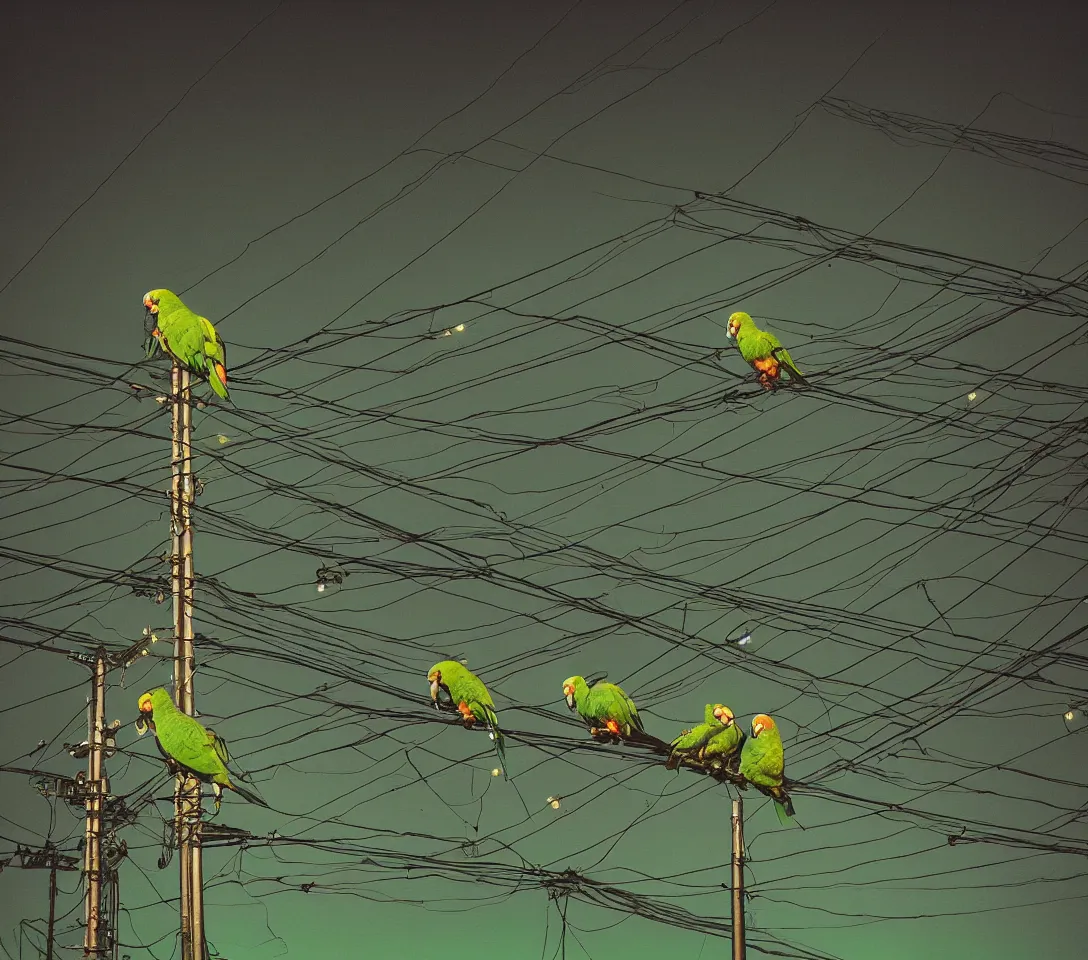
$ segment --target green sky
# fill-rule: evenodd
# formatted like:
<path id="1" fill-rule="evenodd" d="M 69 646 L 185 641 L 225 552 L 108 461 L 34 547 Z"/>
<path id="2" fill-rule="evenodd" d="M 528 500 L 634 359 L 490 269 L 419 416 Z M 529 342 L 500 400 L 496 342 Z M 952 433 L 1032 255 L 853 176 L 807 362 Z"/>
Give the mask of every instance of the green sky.
<path id="1" fill-rule="evenodd" d="M 247 847 L 207 850 L 207 934 L 215 955 L 232 960 L 286 956 L 701 958 L 729 955 L 729 789 L 631 747 L 595 745 L 562 702 L 563 677 L 604 672 L 635 698 L 650 732 L 667 740 L 700 719 L 707 701 L 778 719 L 801 829 L 780 829 L 767 800 L 747 792 L 749 957 L 999 960 L 1078 954 L 1084 940 L 1086 759 L 1088 284 L 1088 126 L 1082 18 L 1071 5 L 721 3 L 288 3 L 27 5 L 5 17 L 4 178 L 0 240 L 0 677 L 6 765 L 76 775 L 65 745 L 85 739 L 86 668 L 41 651 L 127 648 L 149 625 L 164 642 L 110 682 L 107 716 L 124 721 L 108 771 L 133 820 L 122 826 L 120 955 L 177 956 L 177 861 L 159 869 L 172 786 L 152 743 L 133 730 L 138 694 L 171 678 L 168 566 L 169 423 L 166 363 L 142 361 L 143 292 L 167 286 L 215 323 L 227 343 L 233 402 L 195 411 L 198 708 L 273 809 L 227 797 L 217 821 L 252 832 Z M 494 776 L 490 742 L 430 710 L 426 670 L 445 657 L 463 659 L 489 683 L 508 737 L 510 783 Z M 36 792 L 34 776 L 0 773 L 0 860 L 49 841 L 78 854 L 80 812 Z M 14 862 L 0 874 L 0 944 L 8 957 L 36 957 L 44 941 L 47 875 Z M 742 308 L 786 342 L 812 387 L 764 393 L 725 336 L 725 318 Z M 60 876 L 58 943 L 80 943 L 80 875 Z M 319 568 L 343 579 L 317 592 Z"/>

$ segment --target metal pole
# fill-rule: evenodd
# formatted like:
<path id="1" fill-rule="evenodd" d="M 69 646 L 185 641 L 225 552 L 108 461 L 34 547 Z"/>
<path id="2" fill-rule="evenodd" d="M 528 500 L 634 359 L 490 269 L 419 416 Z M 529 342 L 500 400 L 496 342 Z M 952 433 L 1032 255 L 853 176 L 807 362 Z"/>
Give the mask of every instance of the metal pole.
<path id="1" fill-rule="evenodd" d="M 84 855 L 84 872 L 86 880 L 84 955 L 94 957 L 100 954 L 102 887 L 101 836 L 102 828 L 102 804 L 106 791 L 103 772 L 103 751 L 105 702 L 105 683 L 106 663 L 104 651 L 100 650 L 95 655 L 93 671 L 92 692 L 89 710 L 88 759 Z"/>
<path id="2" fill-rule="evenodd" d="M 746 953 L 745 942 L 744 901 L 744 877 L 743 870 L 745 862 L 743 836 L 743 807 L 742 800 L 738 798 L 732 801 L 732 855 L 731 859 L 732 873 L 731 881 L 732 903 L 731 917 L 732 929 L 732 960 L 745 960 Z"/>
<path id="3" fill-rule="evenodd" d="M 179 710 L 191 717 L 195 711 L 194 682 L 194 652 L 192 619 L 194 584 L 191 517 L 194 488 L 191 467 L 191 396 L 189 371 L 174 360 L 171 373 L 172 417 L 171 496 L 172 580 L 175 644 L 174 657 L 175 698 Z M 179 851 L 182 960 L 205 960 L 202 866 L 200 843 L 201 789 L 197 779 L 181 772 L 178 777 L 175 793 L 176 825 Z"/>

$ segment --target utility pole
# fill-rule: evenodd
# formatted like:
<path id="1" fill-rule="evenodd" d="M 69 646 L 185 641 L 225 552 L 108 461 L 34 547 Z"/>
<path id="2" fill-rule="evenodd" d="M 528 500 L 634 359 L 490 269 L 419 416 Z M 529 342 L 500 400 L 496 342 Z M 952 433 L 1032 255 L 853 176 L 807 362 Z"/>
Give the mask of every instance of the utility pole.
<path id="1" fill-rule="evenodd" d="M 732 801 L 732 809 L 731 826 L 732 830 L 731 883 L 732 906 L 731 913 L 732 935 L 732 960 L 746 960 L 744 910 L 744 871 L 745 855 L 743 837 L 743 801 L 738 797 Z"/>
<path id="2" fill-rule="evenodd" d="M 104 762 L 116 754 L 116 735 L 121 726 L 119 719 L 105 725 L 106 672 L 117 663 L 101 646 L 93 655 L 78 653 L 68 654 L 69 659 L 90 667 L 92 674 L 92 691 L 88 701 L 88 736 L 83 743 L 63 745 L 69 754 L 76 759 L 87 758 L 87 774 L 80 773 L 75 780 L 49 775 L 39 783 L 39 790 L 45 795 L 53 794 L 85 809 L 85 829 L 83 843 L 83 871 L 85 879 L 85 916 L 84 957 L 103 959 L 109 956 L 117 957 L 119 948 L 117 929 L 119 908 L 118 893 L 118 865 L 127 853 L 127 845 L 114 837 L 119 815 L 127 815 L 124 802 L 112 797 Z M 51 878 L 51 900 L 56 894 L 55 878 Z"/>
<path id="3" fill-rule="evenodd" d="M 57 891 L 57 870 L 72 871 L 78 870 L 79 858 L 62 854 L 50 843 L 40 850 L 33 850 L 17 847 L 16 854 L 21 862 L 14 865 L 24 869 L 46 869 L 50 870 L 49 885 L 49 908 L 46 941 L 46 960 L 55 960 L 55 915 Z"/>
<path id="4" fill-rule="evenodd" d="M 191 391 L 189 371 L 174 359 L 171 372 L 172 430 L 171 485 L 172 583 L 174 626 L 174 681 L 176 702 L 180 711 L 189 716 L 195 713 L 194 682 L 193 608 L 194 578 L 192 547 L 191 508 L 195 496 L 191 465 Z M 180 874 L 180 921 L 183 960 L 206 960 L 203 914 L 203 884 L 200 836 L 201 786 L 199 780 L 184 772 L 179 772 L 175 790 L 176 835 L 178 839 Z"/>
<path id="5" fill-rule="evenodd" d="M 87 773 L 80 772 L 75 779 L 38 770 L 3 767 L 5 771 L 42 776 L 37 785 L 42 795 L 61 797 L 74 807 L 83 807 L 85 823 L 81 858 L 62 854 L 50 843 L 40 851 L 18 848 L 19 866 L 28 869 L 50 869 L 49 908 L 46 948 L 46 960 L 53 960 L 56 948 L 55 935 L 57 884 L 56 874 L 58 870 L 70 871 L 81 870 L 84 878 L 84 920 L 83 957 L 101 959 L 117 951 L 116 910 L 103 909 L 104 882 L 116 873 L 116 862 L 105 865 L 103 855 L 103 835 L 110 808 L 109 783 L 103 762 L 116 751 L 115 735 L 120 726 L 119 720 L 107 726 L 105 722 L 105 678 L 110 659 L 101 646 L 94 654 L 70 653 L 67 658 L 91 668 L 91 693 L 88 699 L 88 738 L 80 744 L 65 744 L 65 749 L 76 759 L 87 759 Z"/>
<path id="6" fill-rule="evenodd" d="M 85 920 L 84 955 L 88 957 L 103 957 L 106 953 L 111 936 L 108 926 L 102 923 L 103 883 L 102 854 L 103 807 L 110 788 L 104 770 L 104 755 L 106 734 L 105 711 L 105 678 L 107 667 L 106 651 L 101 648 L 91 657 L 75 653 L 71 658 L 90 665 L 92 670 L 92 692 L 88 702 L 88 736 L 86 744 L 87 772 L 85 781 L 81 784 L 85 810 L 83 869 L 85 881 Z M 73 754 L 82 753 L 78 748 Z"/>
<path id="7" fill-rule="evenodd" d="M 57 866 L 55 856 L 50 866 L 49 891 L 49 907 L 47 933 L 47 941 L 46 960 L 54 960 L 55 924 L 55 911 L 57 891 L 57 883 L 56 878 Z"/>
<path id="8" fill-rule="evenodd" d="M 118 841 L 111 831 L 104 848 L 104 871 L 107 891 L 104 897 L 106 904 L 104 914 L 112 932 L 113 960 L 117 960 L 120 948 L 118 932 L 119 928 L 120 903 L 119 886 L 119 864 L 127 855 L 127 844 L 123 841 Z"/>

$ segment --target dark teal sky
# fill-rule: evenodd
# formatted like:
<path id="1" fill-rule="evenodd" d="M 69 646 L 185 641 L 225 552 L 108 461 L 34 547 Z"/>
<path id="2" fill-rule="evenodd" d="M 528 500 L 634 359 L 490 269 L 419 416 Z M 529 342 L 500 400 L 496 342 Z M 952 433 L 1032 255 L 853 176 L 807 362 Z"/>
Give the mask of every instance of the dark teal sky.
<path id="1" fill-rule="evenodd" d="M 636 698 L 650 732 L 667 740 L 699 719 L 708 701 L 778 718 L 802 830 L 782 830 L 762 797 L 747 795 L 750 954 L 866 960 L 1075 956 L 1083 940 L 1085 763 L 1086 497 L 1088 127 L 1082 19 L 1071 5 L 714 3 L 288 3 L 51 5 L 9 13 L 0 275 L 0 567 L 4 764 L 75 775 L 63 744 L 84 739 L 84 668 L 25 646 L 126 648 L 147 624 L 167 639 L 171 610 L 152 601 L 167 576 L 168 409 L 128 385 L 166 383 L 163 362 L 141 364 L 143 292 L 167 286 L 214 321 L 226 341 L 235 409 L 211 406 L 193 415 L 201 493 L 195 518 L 199 706 L 274 810 L 227 797 L 218 820 L 256 835 L 247 848 L 207 851 L 207 937 L 223 958 L 298 956 L 701 958 L 728 956 L 729 788 L 664 766 L 638 749 L 595 746 L 561 702 L 564 677 L 604 671 Z M 168 641 L 110 683 L 108 717 L 124 720 L 110 784 L 140 816 L 123 830 L 121 952 L 135 958 L 175 956 L 177 868 L 157 869 L 171 789 L 153 744 L 133 732 L 138 694 L 170 679 Z M 426 669 L 445 657 L 465 658 L 490 686 L 509 737 L 510 783 L 495 777 L 487 738 L 447 725 L 428 706 Z M 0 859 L 47 839 L 74 851 L 82 821 L 19 774 L 0 774 Z M 785 341 L 814 388 L 763 393 L 723 334 L 731 310 L 744 308 Z M 8 956 L 34 957 L 43 940 L 47 874 L 7 868 L 0 875 L 0 943 Z M 61 877 L 59 942 L 79 943 L 77 874 Z M 543 880 L 570 869 L 587 881 L 550 900 Z M 342 571 L 343 584 L 316 592 L 320 567 Z"/>

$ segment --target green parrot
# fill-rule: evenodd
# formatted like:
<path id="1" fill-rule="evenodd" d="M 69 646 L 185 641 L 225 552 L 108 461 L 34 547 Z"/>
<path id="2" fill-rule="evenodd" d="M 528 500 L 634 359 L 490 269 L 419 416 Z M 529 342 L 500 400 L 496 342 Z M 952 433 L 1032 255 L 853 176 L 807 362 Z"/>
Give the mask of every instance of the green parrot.
<path id="1" fill-rule="evenodd" d="M 224 400 L 228 400 L 225 344 L 209 320 L 196 314 L 185 305 L 177 295 L 167 289 L 155 289 L 146 293 L 143 301 L 146 311 L 154 317 L 154 325 L 146 345 L 147 357 L 153 356 L 157 345 L 191 371 L 206 378 L 213 391 Z"/>
<path id="2" fill-rule="evenodd" d="M 727 706 L 717 705 L 716 716 L 722 723 L 722 728 L 714 733 L 704 748 L 703 755 L 704 762 L 716 767 L 724 766 L 735 773 L 739 763 L 741 750 L 747 738 L 744 732 L 735 724 L 733 712 Z"/>
<path id="3" fill-rule="evenodd" d="M 499 759 L 503 778 L 508 777 L 503 735 L 498 725 L 498 719 L 493 699 L 483 682 L 463 664 L 452 660 L 445 660 L 434 665 L 427 674 L 432 701 L 437 710 L 439 706 L 439 691 L 444 690 L 462 717 L 462 722 L 466 729 L 471 729 L 477 721 L 483 721 L 487 727 Z"/>
<path id="4" fill-rule="evenodd" d="M 231 789 L 249 802 L 265 807 L 269 807 L 259 796 L 233 782 L 226 764 L 229 758 L 225 742 L 195 719 L 178 710 L 169 692 L 164 687 L 142 694 L 138 702 L 143 729 L 138 722 L 137 728 L 142 734 L 150 726 L 154 732 L 161 752 L 180 767 L 203 782 L 211 783 L 215 796 L 215 806 L 219 809 L 223 787 Z"/>
<path id="5" fill-rule="evenodd" d="M 635 705 L 631 698 L 616 684 L 600 681 L 589 687 L 583 676 L 573 676 L 563 681 L 563 693 L 569 709 L 576 710 L 589 727 L 590 736 L 597 737 L 606 731 L 614 737 L 630 738 L 634 732 L 645 733 L 644 727 Z"/>
<path id="6" fill-rule="evenodd" d="M 783 784 L 784 764 L 784 752 L 781 737 L 774 720 L 769 715 L 761 714 L 752 718 L 751 737 L 745 740 L 741 751 L 739 769 L 740 774 L 762 792 L 774 800 L 776 812 L 781 823 L 788 825 L 795 812 L 792 802 Z"/>
<path id="7" fill-rule="evenodd" d="M 790 383 L 808 384 L 777 337 L 757 327 L 749 314 L 742 312 L 735 312 L 729 317 L 727 329 L 728 337 L 735 338 L 741 355 L 758 373 L 761 386 L 767 390 L 774 390 L 778 384 L 783 367 L 788 372 Z"/>
<path id="8" fill-rule="evenodd" d="M 685 759 L 689 758 L 708 765 L 719 766 L 732 760 L 737 756 L 746 735 L 735 725 L 733 712 L 728 707 L 721 704 L 706 704 L 703 722 L 689 731 L 685 731 L 671 743 L 671 752 L 666 764 L 667 769 L 674 769 Z"/>
<path id="9" fill-rule="evenodd" d="M 715 711 L 719 705 L 707 704 L 704 711 L 704 722 L 684 731 L 670 743 L 670 753 L 666 763 L 667 769 L 674 769 L 686 758 L 702 759 L 703 749 L 713 733 L 722 728 L 722 724 L 715 715 Z"/>

